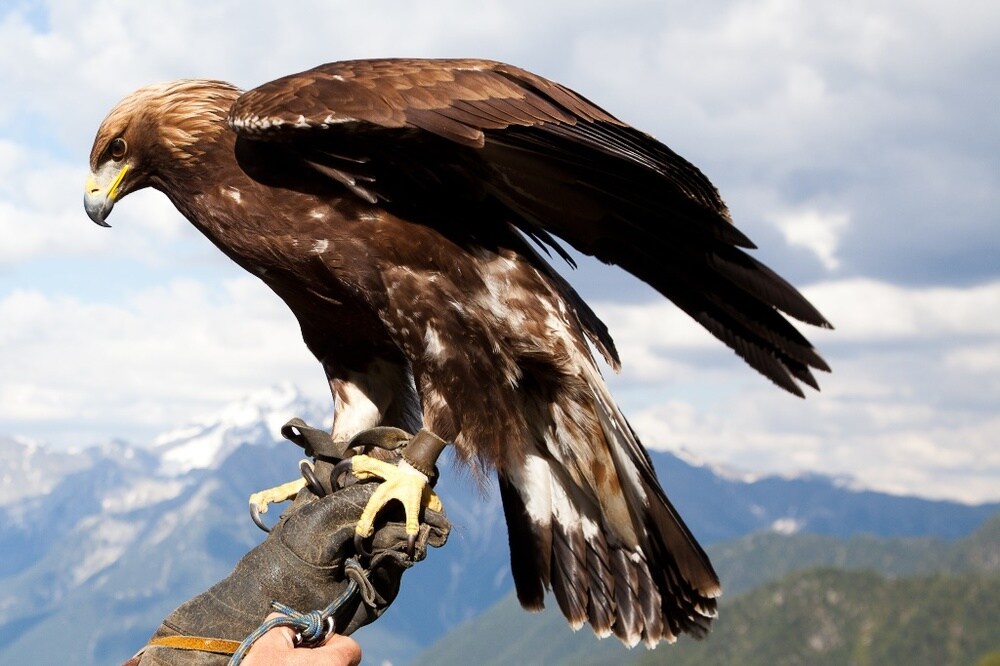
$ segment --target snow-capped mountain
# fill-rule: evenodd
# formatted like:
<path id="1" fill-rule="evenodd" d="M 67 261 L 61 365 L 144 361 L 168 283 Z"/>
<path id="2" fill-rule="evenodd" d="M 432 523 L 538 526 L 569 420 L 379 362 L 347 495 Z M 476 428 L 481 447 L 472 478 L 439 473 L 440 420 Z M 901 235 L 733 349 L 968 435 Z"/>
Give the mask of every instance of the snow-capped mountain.
<path id="1" fill-rule="evenodd" d="M 284 383 L 251 394 L 243 400 L 229 405 L 213 416 L 164 433 L 154 439 L 152 449 L 161 459 L 161 474 L 175 476 L 192 470 L 216 467 L 241 445 L 250 444 L 270 445 L 275 441 L 282 425 L 296 416 L 317 427 L 327 424 L 330 417 L 316 404 L 308 400 L 291 383 Z"/>
<path id="2" fill-rule="evenodd" d="M 312 404 L 290 385 L 280 385 L 251 395 L 206 418 L 164 433 L 146 447 L 117 441 L 75 452 L 56 452 L 25 438 L 0 437 L 0 663 L 122 663 L 171 609 L 226 575 L 239 557 L 263 538 L 247 517 L 247 494 L 293 478 L 301 450 L 280 438 L 279 427 L 294 415 L 319 426 L 327 416 L 328 406 Z M 850 490 L 840 481 L 812 475 L 795 478 L 759 478 L 719 472 L 703 461 L 692 464 L 673 454 L 653 451 L 650 456 L 668 493 L 691 528 L 706 545 L 760 531 L 815 533 L 842 536 L 863 532 L 886 536 L 964 537 L 998 509 L 998 505 L 972 506 Z M 407 573 L 397 603 L 378 623 L 358 633 L 368 661 L 404 663 L 454 625 L 481 612 L 510 591 L 509 555 L 502 511 L 496 489 L 481 490 L 468 473 L 449 469 L 447 460 L 438 490 L 455 528 L 447 545 Z"/>
<path id="3" fill-rule="evenodd" d="M 5 507 L 34 496 L 47 494 L 67 475 L 93 465 L 92 457 L 86 452 L 70 452 L 55 459 L 51 456 L 45 446 L 29 438 L 16 436 L 0 437 L 0 507 Z"/>

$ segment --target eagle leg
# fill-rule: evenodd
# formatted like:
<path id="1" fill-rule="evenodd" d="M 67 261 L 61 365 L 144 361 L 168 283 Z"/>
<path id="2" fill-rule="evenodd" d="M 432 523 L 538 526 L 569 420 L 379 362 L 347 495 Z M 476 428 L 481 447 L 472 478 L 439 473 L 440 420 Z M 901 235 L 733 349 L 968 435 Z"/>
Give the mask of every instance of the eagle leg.
<path id="1" fill-rule="evenodd" d="M 306 478 L 299 478 L 289 482 L 251 494 L 249 498 L 249 504 L 251 516 L 255 524 L 266 532 L 270 531 L 261 518 L 261 514 L 266 513 L 270 504 L 283 502 L 294 498 L 306 485 Z"/>
<path id="2" fill-rule="evenodd" d="M 408 552 L 412 552 L 419 530 L 419 517 L 421 509 L 425 507 L 438 512 L 443 511 L 443 505 L 431 486 L 431 479 L 436 476 L 434 464 L 447 442 L 422 429 L 406 446 L 402 455 L 403 459 L 396 465 L 365 455 L 357 455 L 349 459 L 351 473 L 361 481 L 378 478 L 384 481 L 373 494 L 357 523 L 355 533 L 357 542 L 372 536 L 375 530 L 374 523 L 379 511 L 394 499 L 402 504 L 405 517 L 405 531 L 408 542 Z"/>

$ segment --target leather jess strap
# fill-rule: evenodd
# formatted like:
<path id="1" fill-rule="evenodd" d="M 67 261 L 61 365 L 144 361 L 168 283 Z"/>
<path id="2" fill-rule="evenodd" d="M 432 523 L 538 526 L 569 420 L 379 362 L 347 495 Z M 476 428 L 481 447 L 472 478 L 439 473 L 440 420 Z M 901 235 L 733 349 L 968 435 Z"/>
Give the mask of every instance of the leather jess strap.
<path id="1" fill-rule="evenodd" d="M 225 654 L 233 654 L 241 645 L 240 641 L 194 636 L 173 635 L 153 638 L 149 641 L 148 646 L 163 647 L 186 650 L 192 650 Z"/>
<path id="2" fill-rule="evenodd" d="M 172 635 L 152 638 L 143 649 L 122 666 L 133 666 L 138 664 L 143 652 L 150 647 L 160 647 L 184 650 L 189 650 L 231 655 L 241 646 L 240 641 L 196 636 Z"/>

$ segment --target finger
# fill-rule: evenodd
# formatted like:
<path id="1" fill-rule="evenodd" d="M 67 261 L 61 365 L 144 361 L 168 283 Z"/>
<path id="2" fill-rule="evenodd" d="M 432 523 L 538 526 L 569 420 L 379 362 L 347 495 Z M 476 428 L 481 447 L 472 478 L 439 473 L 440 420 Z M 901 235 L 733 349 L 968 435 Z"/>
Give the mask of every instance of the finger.
<path id="1" fill-rule="evenodd" d="M 258 639 L 252 646 L 242 662 L 242 666 L 269 666 L 275 664 L 282 664 L 290 666 L 294 663 L 286 658 L 294 653 L 294 631 L 289 627 L 274 627 Z M 267 619 L 279 617 L 279 613 L 271 613 Z"/>
<path id="2" fill-rule="evenodd" d="M 345 666 L 356 666 L 361 663 L 362 654 L 360 645 L 353 639 L 349 637 L 337 634 L 332 634 L 322 646 L 316 649 L 317 652 L 322 654 L 330 659 L 330 663 Z"/>
<path id="3" fill-rule="evenodd" d="M 265 647 L 275 648 L 279 647 L 295 648 L 294 638 L 296 633 L 292 627 L 284 626 L 277 626 L 268 631 L 259 639 L 255 645 L 259 645 L 263 643 Z M 284 617 L 284 615 L 276 612 L 272 612 L 267 616 L 266 621 L 275 618 Z"/>

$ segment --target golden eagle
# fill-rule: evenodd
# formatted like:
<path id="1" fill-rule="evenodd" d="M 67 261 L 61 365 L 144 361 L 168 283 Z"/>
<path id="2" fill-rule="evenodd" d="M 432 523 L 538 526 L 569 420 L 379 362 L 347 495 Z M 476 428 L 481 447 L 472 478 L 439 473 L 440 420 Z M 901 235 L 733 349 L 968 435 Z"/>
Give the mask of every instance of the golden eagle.
<path id="1" fill-rule="evenodd" d="M 675 639 L 683 631 L 702 637 L 715 615 L 720 583 L 707 557 L 664 494 L 645 451 L 608 392 L 589 344 L 616 370 L 620 362 L 607 328 L 538 250 L 573 261 L 556 237 L 583 253 L 621 267 L 656 288 L 778 386 L 802 396 L 798 382 L 818 387 L 809 368 L 829 370 L 808 341 L 780 313 L 824 328 L 830 324 L 789 283 L 743 251 L 754 246 L 734 225 L 715 188 L 697 168 L 645 133 L 636 130 L 564 86 L 510 65 L 482 60 L 385 59 L 326 64 L 243 92 L 221 81 L 184 80 L 144 87 L 122 100 L 103 121 L 93 145 L 85 203 L 90 218 L 102 226 L 116 201 L 141 187 L 157 188 L 228 257 L 266 283 L 293 311 L 307 346 L 323 366 L 334 398 L 333 438 L 341 441 L 378 424 L 434 432 L 477 469 L 496 470 L 508 526 L 513 575 L 521 605 L 538 610 L 549 588 L 574 629 L 588 621 L 599 636 L 614 634 L 629 645 Z"/>

